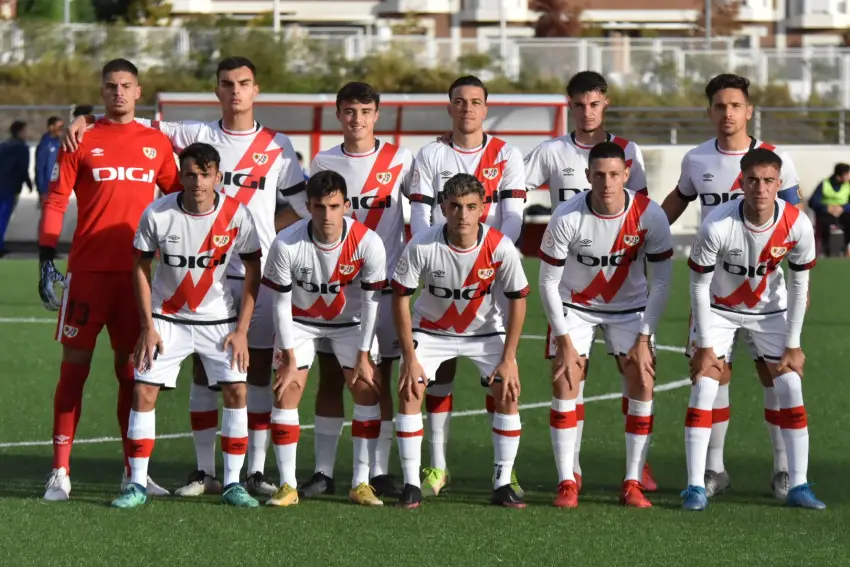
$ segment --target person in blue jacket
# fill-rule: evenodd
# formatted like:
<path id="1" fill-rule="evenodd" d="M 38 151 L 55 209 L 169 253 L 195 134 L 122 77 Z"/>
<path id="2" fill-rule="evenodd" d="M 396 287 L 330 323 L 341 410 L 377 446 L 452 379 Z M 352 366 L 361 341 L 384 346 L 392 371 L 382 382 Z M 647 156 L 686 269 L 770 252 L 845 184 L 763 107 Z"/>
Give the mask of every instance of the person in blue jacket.
<path id="1" fill-rule="evenodd" d="M 19 195 L 25 183 L 32 192 L 33 186 L 29 173 L 30 151 L 26 139 L 26 123 L 22 121 L 14 121 L 10 128 L 11 137 L 0 144 L 0 256 L 5 255 L 5 234 Z"/>
<path id="2" fill-rule="evenodd" d="M 35 154 L 35 182 L 37 190 L 39 194 L 39 201 L 42 205 L 47 198 L 50 179 L 53 167 L 56 161 L 61 142 L 60 138 L 64 127 L 64 121 L 60 118 L 56 116 L 51 116 L 47 122 L 47 130 L 43 135 L 37 146 Z"/>
<path id="3" fill-rule="evenodd" d="M 838 251 L 842 255 L 846 255 L 850 241 L 850 164 L 840 163 L 835 166 L 833 175 L 825 179 L 817 186 L 808 203 L 809 208 L 813 210 L 816 216 L 819 238 L 827 256 L 831 256 Z M 844 234 L 844 248 L 839 251 L 831 250 L 830 236 L 834 225 L 840 227 Z"/>

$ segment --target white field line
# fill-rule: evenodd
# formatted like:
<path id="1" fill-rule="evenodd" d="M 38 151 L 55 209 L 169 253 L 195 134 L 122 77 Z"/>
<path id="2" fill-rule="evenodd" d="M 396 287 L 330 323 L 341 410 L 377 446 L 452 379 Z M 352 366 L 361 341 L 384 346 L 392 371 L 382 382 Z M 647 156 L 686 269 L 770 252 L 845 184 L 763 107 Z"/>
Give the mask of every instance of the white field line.
<path id="1" fill-rule="evenodd" d="M 0 444 L 0 449 L 39 446 L 52 446 L 52 440 L 40 441 L 6 442 Z M 655 392 L 669 391 L 687 386 L 691 383 L 690 379 L 686 378 L 659 385 L 654 388 Z M 74 439 L 74 444 L 95 444 L 117 442 L 121 441 L 121 437 L 97 437 L 91 438 Z M 38 318 L 0 318 L 0 323 L 55 323 L 54 319 Z M 585 397 L 584 402 L 587 403 L 619 399 L 623 396 L 621 392 L 613 392 L 594 396 Z M 487 411 L 483 409 L 456 411 L 452 413 L 452 418 L 484 415 Z M 157 440 L 192 438 L 192 432 L 179 433 L 165 434 L 156 436 Z M 546 401 L 519 405 L 520 410 L 538 409 L 551 406 L 551 401 Z M 656 349 L 660 350 L 680 353 L 684 353 L 684 348 L 666 345 L 657 345 Z M 522 339 L 537 340 L 546 340 L 544 335 L 523 335 Z M 306 424 L 301 426 L 301 430 L 310 430 L 314 429 L 314 424 Z M 344 426 L 348 427 L 352 424 L 345 421 Z M 596 343 L 604 343 L 599 339 Z"/>

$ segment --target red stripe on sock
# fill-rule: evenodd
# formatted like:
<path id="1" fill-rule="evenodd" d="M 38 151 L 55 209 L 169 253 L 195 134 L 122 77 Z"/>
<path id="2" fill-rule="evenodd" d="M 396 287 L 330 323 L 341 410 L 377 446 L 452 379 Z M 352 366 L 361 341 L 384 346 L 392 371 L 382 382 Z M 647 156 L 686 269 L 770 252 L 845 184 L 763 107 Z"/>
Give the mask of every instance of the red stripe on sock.
<path id="1" fill-rule="evenodd" d="M 577 424 L 576 411 L 560 412 L 550 408 L 550 426 L 556 429 L 562 429 L 575 428 Z"/>
<path id="2" fill-rule="evenodd" d="M 689 407 L 687 411 L 685 427 L 690 427 L 711 428 L 712 424 L 712 410 L 703 410 Z"/>
<path id="3" fill-rule="evenodd" d="M 247 453 L 248 441 L 248 437 L 234 438 L 221 436 L 221 444 L 223 453 L 234 455 L 244 455 Z"/>
<path id="4" fill-rule="evenodd" d="M 621 399 L 621 411 L 624 416 L 628 416 L 629 402 L 629 398 L 625 396 L 624 395 Z"/>
<path id="5" fill-rule="evenodd" d="M 218 424 L 218 410 L 212 410 L 210 411 L 206 411 L 200 412 L 190 411 L 190 417 L 191 427 L 193 431 L 199 431 L 217 428 Z"/>
<path id="6" fill-rule="evenodd" d="M 652 429 L 652 416 L 637 416 L 629 414 L 626 417 L 625 429 L 626 433 L 637 435 L 648 435 Z"/>
<path id="7" fill-rule="evenodd" d="M 298 425 L 271 423 L 271 433 L 273 445 L 285 445 L 297 443 L 300 437 L 300 425 Z"/>
<path id="8" fill-rule="evenodd" d="M 264 412 L 258 413 L 248 412 L 248 426 L 249 430 L 266 430 L 270 429 L 271 423 L 271 412 Z"/>
<path id="9" fill-rule="evenodd" d="M 491 414 L 495 414 L 495 401 L 494 397 L 488 394 L 485 398 L 485 406 L 487 413 Z"/>
<path id="10" fill-rule="evenodd" d="M 581 404 L 577 404 L 576 409 L 576 417 L 577 421 L 584 421 L 585 417 L 585 407 L 583 403 Z"/>
<path id="11" fill-rule="evenodd" d="M 128 441 L 129 445 L 129 458 L 150 458 L 154 445 L 154 439 L 131 439 Z"/>
<path id="12" fill-rule="evenodd" d="M 712 423 L 720 423 L 729 421 L 730 417 L 730 407 L 726 406 L 728 407 L 722 408 L 716 408 L 712 409 Z"/>
<path id="13" fill-rule="evenodd" d="M 54 395 L 53 444 L 53 469 L 64 468 L 70 472 L 70 456 L 77 425 L 80 419 L 84 386 L 90 371 L 90 365 L 80 365 L 64 362 L 60 365 L 60 375 Z"/>
<path id="14" fill-rule="evenodd" d="M 360 421 L 356 420 L 352 422 L 352 437 L 356 437 L 370 439 L 378 439 L 380 432 L 381 420 L 376 420 Z"/>
<path id="15" fill-rule="evenodd" d="M 494 428 L 492 430 L 495 434 L 508 437 L 519 437 L 521 434 L 521 429 L 513 430 L 502 430 Z"/>
<path id="16" fill-rule="evenodd" d="M 804 406 L 800 406 L 793 408 L 784 408 L 780 410 L 781 418 L 780 428 L 784 429 L 802 429 L 807 427 L 807 415 Z"/>
<path id="17" fill-rule="evenodd" d="M 420 436 L 420 437 L 424 435 L 424 429 L 419 429 L 421 430 L 409 432 L 403 431 L 397 431 L 396 433 L 397 437 L 402 438 L 409 438 L 413 437 Z"/>
<path id="18" fill-rule="evenodd" d="M 780 411 L 771 409 L 765 408 L 764 413 L 764 418 L 767 423 L 774 426 L 781 426 L 782 422 L 782 417 Z"/>
<path id="19" fill-rule="evenodd" d="M 452 411 L 452 403 L 453 397 L 451 394 L 445 397 L 426 395 L 426 411 L 429 413 L 446 413 Z"/>

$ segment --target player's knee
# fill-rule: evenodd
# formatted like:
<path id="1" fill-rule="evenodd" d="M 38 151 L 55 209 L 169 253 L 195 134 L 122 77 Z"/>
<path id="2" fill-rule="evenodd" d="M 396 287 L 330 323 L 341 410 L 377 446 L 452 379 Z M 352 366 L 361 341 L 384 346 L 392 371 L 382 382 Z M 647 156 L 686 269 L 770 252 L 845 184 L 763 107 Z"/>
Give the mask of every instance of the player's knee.
<path id="1" fill-rule="evenodd" d="M 354 402 L 359 405 L 370 406 L 379 405 L 379 397 L 377 392 L 369 385 L 362 381 L 358 381 L 352 386 L 350 388 Z"/>
<path id="2" fill-rule="evenodd" d="M 557 399 L 568 400 L 577 398 L 579 385 L 577 382 L 571 386 L 568 380 L 564 377 L 560 377 L 559 379 L 553 382 L 553 397 Z"/>
<path id="3" fill-rule="evenodd" d="M 134 389 L 133 409 L 138 412 L 145 412 L 153 410 L 157 399 L 160 387 L 155 385 L 145 384 L 136 382 Z"/>
<path id="4" fill-rule="evenodd" d="M 453 382 L 456 373 L 457 365 L 457 359 L 455 358 L 444 361 L 437 369 L 435 377 L 435 383 L 440 384 L 449 384 Z"/>
<path id="5" fill-rule="evenodd" d="M 224 407 L 230 409 L 239 409 L 246 407 L 247 399 L 247 387 L 245 383 L 222 383 L 221 386 L 222 398 Z"/>
<path id="6" fill-rule="evenodd" d="M 78 365 L 90 365 L 92 360 L 93 352 L 92 350 L 77 349 L 66 346 L 63 346 L 63 351 L 62 362 Z"/>
<path id="7" fill-rule="evenodd" d="M 724 364 L 723 369 L 721 372 L 719 381 L 721 385 L 725 385 L 731 383 L 732 373 L 732 364 Z"/>
<path id="8" fill-rule="evenodd" d="M 494 407 L 495 413 L 510 415 L 518 413 L 518 400 L 512 400 L 506 395 L 504 400 L 503 398 L 505 388 L 500 383 L 499 386 L 494 385 L 492 388 L 492 395 L 494 402 Z"/>

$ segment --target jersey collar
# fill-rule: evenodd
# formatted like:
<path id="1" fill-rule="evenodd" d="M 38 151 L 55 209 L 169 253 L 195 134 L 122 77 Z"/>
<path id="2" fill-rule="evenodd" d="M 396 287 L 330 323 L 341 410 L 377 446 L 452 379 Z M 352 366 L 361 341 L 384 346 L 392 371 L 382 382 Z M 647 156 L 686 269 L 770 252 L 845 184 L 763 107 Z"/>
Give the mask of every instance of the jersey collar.
<path id="1" fill-rule="evenodd" d="M 453 248 L 455 247 L 450 243 L 448 238 L 447 223 L 444 223 L 442 231 L 442 234 L 445 244 Z M 479 222 L 479 229 L 477 238 L 476 247 L 481 245 L 483 238 L 484 228 L 483 224 Z"/>
<path id="2" fill-rule="evenodd" d="M 746 226 L 751 223 L 745 218 L 744 211 L 744 200 L 745 199 L 741 198 L 738 210 L 741 221 Z M 778 202 L 775 202 L 774 214 L 773 221 L 771 224 L 771 226 L 775 225 L 778 220 L 779 216 L 779 212 L 780 206 Z"/>
<path id="3" fill-rule="evenodd" d="M 592 146 L 587 146 L 578 142 L 577 143 L 576 134 L 574 130 L 570 132 L 570 137 L 572 142 L 576 147 L 583 148 L 589 148 Z M 613 137 L 610 133 L 606 131 L 606 142 L 610 142 Z"/>
<path id="4" fill-rule="evenodd" d="M 344 143 L 339 146 L 342 154 L 346 156 L 353 157 L 364 157 L 368 155 L 372 155 L 373 153 L 378 151 L 380 144 L 380 140 L 376 137 L 373 151 L 365 154 L 350 154 L 346 151 L 344 147 Z"/>
<path id="5" fill-rule="evenodd" d="M 610 218 L 615 218 L 626 212 L 628 210 L 630 203 L 630 196 L 629 191 L 624 188 L 625 198 L 625 204 L 622 213 L 610 217 L 601 215 L 594 210 L 592 206 L 591 194 L 591 190 L 587 191 L 587 194 L 585 198 L 587 209 L 593 214 L 598 217 L 603 219 Z"/>
<path id="6" fill-rule="evenodd" d="M 177 194 L 176 200 L 179 208 L 183 213 L 192 216 L 205 216 L 217 210 L 219 206 L 220 200 L 220 194 L 217 190 L 214 195 L 214 206 L 209 212 L 200 214 L 190 212 L 185 209 L 183 205 L 183 191 Z"/>
<path id="7" fill-rule="evenodd" d="M 325 249 L 327 248 L 327 245 L 320 243 L 315 240 L 313 236 L 312 219 L 308 221 L 307 229 L 308 237 L 312 243 L 320 248 Z M 347 234 L 348 224 L 343 218 L 343 227 L 342 232 L 339 243 L 342 243 L 345 239 Z"/>
<path id="8" fill-rule="evenodd" d="M 720 148 L 718 140 L 715 136 L 714 143 L 715 150 L 719 153 L 724 154 L 729 154 L 733 152 L 725 151 Z M 757 141 L 753 136 L 750 136 L 750 143 L 748 151 L 752 151 L 756 147 Z M 734 152 L 736 154 L 739 152 Z"/>
<path id="9" fill-rule="evenodd" d="M 241 132 L 237 133 L 229 130 L 225 128 L 223 123 L 223 119 L 221 119 L 217 122 L 221 131 L 228 135 L 236 135 L 234 136 L 254 134 L 262 129 L 261 124 L 255 120 L 253 130 L 249 132 Z"/>
<path id="10" fill-rule="evenodd" d="M 450 139 L 448 145 L 457 151 L 464 152 L 471 152 L 477 150 L 469 150 L 462 148 L 456 148 L 454 145 L 452 140 Z M 482 149 L 486 147 L 488 139 L 488 136 L 485 131 L 483 134 L 482 143 L 480 147 Z"/>

